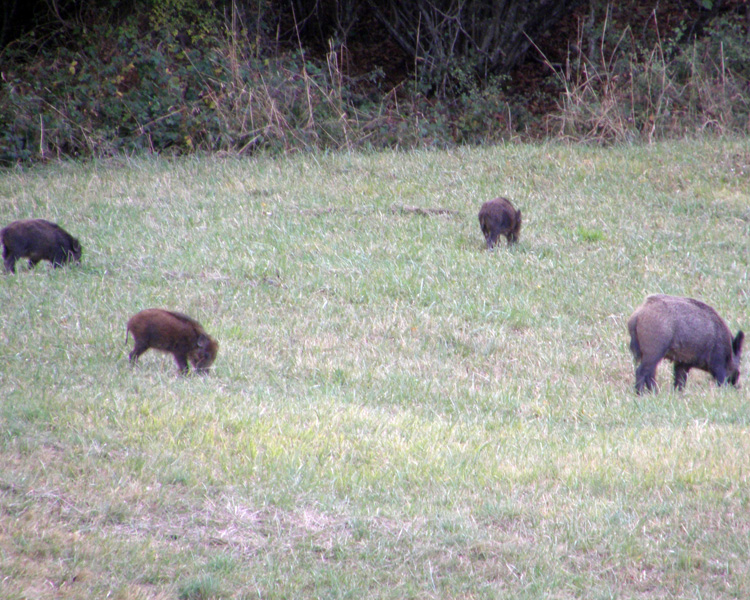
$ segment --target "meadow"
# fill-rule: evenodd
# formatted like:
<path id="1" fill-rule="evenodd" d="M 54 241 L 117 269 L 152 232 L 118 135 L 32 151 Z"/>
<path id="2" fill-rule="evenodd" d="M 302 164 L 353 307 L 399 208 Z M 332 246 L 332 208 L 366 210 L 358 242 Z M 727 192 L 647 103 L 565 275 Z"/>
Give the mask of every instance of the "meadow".
<path id="1" fill-rule="evenodd" d="M 58 222 L 84 245 L 82 264 L 53 270 L 48 263 L 0 277 L 0 596 L 5 599 L 420 598 L 750 598 L 750 397 L 747 366 L 742 388 L 717 387 L 707 374 L 692 370 L 684 393 L 671 390 L 671 363 L 659 365 L 660 393 L 636 396 L 626 320 L 647 294 L 659 292 L 700 298 L 715 307 L 733 331 L 750 331 L 750 140 L 723 139 L 598 148 L 551 144 L 501 146 L 444 151 L 302 154 L 281 158 L 125 158 L 83 163 L 60 163 L 0 172 L 0 225 L 32 216 Z M 211 375 L 179 377 L 171 356 L 149 350 L 134 370 L 128 363 L 124 324 L 131 315 L 149 306 L 179 310 L 196 318 L 221 345 Z M 486 251 L 476 216 L 481 202 L 500 195 L 510 197 L 524 218 L 519 245 Z"/>

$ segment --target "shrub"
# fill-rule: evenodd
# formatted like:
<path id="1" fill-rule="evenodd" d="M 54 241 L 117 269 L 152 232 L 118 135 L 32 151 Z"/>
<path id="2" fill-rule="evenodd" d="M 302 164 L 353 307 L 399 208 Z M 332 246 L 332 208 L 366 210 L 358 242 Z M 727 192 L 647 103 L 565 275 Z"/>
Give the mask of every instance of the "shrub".
<path id="1" fill-rule="evenodd" d="M 416 64 L 412 79 L 384 91 L 384 73 L 378 69 L 354 78 L 343 65 L 353 62 L 345 43 L 329 39 L 327 52 L 320 47 L 312 60 L 303 46 L 280 48 L 261 15 L 272 4 L 258 3 L 252 26 L 245 25 L 233 2 L 227 20 L 220 16 L 220 0 L 152 0 L 140 15 L 128 4 L 109 22 L 106 11 L 91 10 L 80 22 L 66 22 L 57 33 L 45 30 L 45 41 L 33 33 L 0 51 L 0 165 L 62 157 L 87 157 L 139 152 L 286 152 L 309 148 L 404 147 L 490 143 L 518 135 L 538 132 L 599 143 L 652 139 L 695 132 L 746 133 L 750 127 L 750 51 L 746 43 L 747 25 L 736 10 L 707 23 L 703 36 L 686 43 L 686 28 L 673 29 L 665 40 L 660 36 L 655 12 L 639 38 L 628 25 L 615 24 L 610 4 L 599 23 L 592 12 L 563 64 L 552 64 L 559 89 L 558 109 L 548 114 L 545 130 L 539 126 L 539 107 L 548 106 L 549 84 L 513 94 L 507 78 L 481 75 L 482 56 L 467 52 L 435 71 Z"/>
<path id="2" fill-rule="evenodd" d="M 286 150 L 302 147 L 340 147 L 357 141 L 352 129 L 359 116 L 333 60 L 323 69 L 307 62 L 303 53 L 289 53 L 273 58 L 253 54 L 237 33 L 217 27 L 185 36 L 174 26 L 158 18 L 145 22 L 132 16 L 118 27 L 102 30 L 99 35 L 89 34 L 85 46 L 70 47 L 60 46 L 35 58 L 21 50 L 6 50 L 3 57 L 5 85 L 0 91 L 0 162 L 10 163 L 64 156 L 104 156 L 119 152 L 152 151 L 191 152 L 197 150 L 242 152 L 261 147 Z"/>
<path id="3" fill-rule="evenodd" d="M 649 48 L 636 40 L 628 28 L 617 36 L 607 32 L 606 16 L 602 29 L 599 52 L 582 53 L 583 35 L 579 36 L 576 55 L 568 57 L 569 72 L 556 71 L 563 92 L 558 111 L 550 116 L 553 132 L 577 140 L 604 143 L 638 140 L 652 141 L 661 138 L 711 130 L 721 134 L 747 133 L 750 128 L 750 98 L 748 82 L 750 52 L 747 48 L 744 28 L 729 15 L 718 20 L 707 29 L 705 36 L 682 46 L 674 40 L 681 36 L 679 31 L 674 32 L 675 38 L 664 41 L 658 37 Z"/>

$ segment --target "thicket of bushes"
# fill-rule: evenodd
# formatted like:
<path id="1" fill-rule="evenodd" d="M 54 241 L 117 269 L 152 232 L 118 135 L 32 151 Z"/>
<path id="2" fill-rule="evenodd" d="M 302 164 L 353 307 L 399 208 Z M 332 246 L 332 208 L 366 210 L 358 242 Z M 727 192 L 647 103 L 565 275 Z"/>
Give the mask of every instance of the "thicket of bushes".
<path id="1" fill-rule="evenodd" d="M 750 132 L 750 10 L 744 17 L 737 13 L 720 16 L 707 23 L 698 37 L 686 36 L 684 22 L 665 36 L 652 14 L 649 25 L 653 33 L 645 42 L 634 35 L 632 28 L 608 30 L 611 14 L 609 6 L 602 16 L 594 41 L 585 44 L 581 33 L 574 53 L 569 53 L 567 69 L 558 69 L 557 75 L 562 91 L 558 110 L 549 116 L 553 134 L 569 136 L 576 140 L 591 140 L 599 142 L 646 140 L 706 132 L 722 134 Z M 588 53 L 580 50 L 587 45 Z"/>
<path id="2" fill-rule="evenodd" d="M 288 151 L 308 148 L 399 147 L 491 142 L 515 136 L 545 134 L 604 143 L 625 140 L 647 140 L 699 131 L 747 133 L 750 128 L 750 49 L 747 17 L 740 9 L 717 15 L 697 37 L 683 37 L 678 29 L 661 36 L 656 22 L 650 24 L 651 36 L 635 35 L 631 27 L 616 24 L 609 9 L 591 13 L 560 62 L 538 54 L 552 73 L 545 101 L 555 107 L 543 115 L 528 110 L 533 99 L 513 88 L 508 76 L 477 77 L 471 65 L 457 60 L 449 65 L 450 89 L 437 93 L 412 71 L 399 85 L 387 84 L 379 69 L 355 78 L 346 67 L 347 44 L 331 40 L 328 51 L 309 52 L 301 42 L 296 47 L 282 46 L 258 22 L 249 26 L 233 11 L 198 12 L 196 0 L 153 2 L 151 11 L 79 23 L 60 32 L 65 42 L 45 45 L 28 35 L 7 46 L 0 56 L 0 162 L 8 164 L 65 156 L 88 157 L 143 151 L 220 151 L 250 153 L 257 150 Z"/>

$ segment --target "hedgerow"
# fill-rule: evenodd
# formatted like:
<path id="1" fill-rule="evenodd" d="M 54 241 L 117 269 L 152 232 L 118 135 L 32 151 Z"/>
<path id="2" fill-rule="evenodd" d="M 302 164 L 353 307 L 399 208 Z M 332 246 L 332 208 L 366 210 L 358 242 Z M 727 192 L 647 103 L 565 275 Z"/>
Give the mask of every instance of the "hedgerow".
<path id="1" fill-rule="evenodd" d="M 56 33 L 61 39 L 44 45 L 33 33 L 7 46 L 0 55 L 0 164 L 25 163 L 60 157 L 100 157 L 125 153 L 286 152 L 315 148 L 446 146 L 494 142 L 518 136 L 549 135 L 600 143 L 654 139 L 697 132 L 747 132 L 750 127 L 750 51 L 746 48 L 747 22 L 736 12 L 710 22 L 701 37 L 684 40 L 679 29 L 646 45 L 627 29 L 612 28 L 606 12 L 598 29 L 598 47 L 582 52 L 586 39 L 572 45 L 565 62 L 568 68 L 549 62 L 553 86 L 524 94 L 512 89 L 508 75 L 479 78 L 471 60 L 454 62 L 448 71 L 451 84 L 438 94 L 424 77 L 410 77 L 394 87 L 379 69 L 355 77 L 343 66 L 350 55 L 345 43 L 330 42 L 328 50 L 311 53 L 301 41 L 295 46 L 280 46 L 260 20 L 250 28 L 236 15 L 208 11 L 195 0 L 159 0 L 143 13 L 129 13 L 111 21 L 96 15 Z M 554 105 L 558 107 L 544 115 L 529 109 L 530 104 Z M 531 93 L 548 96 L 532 101 Z"/>

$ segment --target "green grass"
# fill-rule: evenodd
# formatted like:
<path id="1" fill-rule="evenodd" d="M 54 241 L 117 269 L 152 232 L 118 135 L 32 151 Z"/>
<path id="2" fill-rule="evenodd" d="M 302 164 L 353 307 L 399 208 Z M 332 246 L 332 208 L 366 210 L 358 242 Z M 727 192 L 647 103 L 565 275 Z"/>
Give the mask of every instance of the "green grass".
<path id="1" fill-rule="evenodd" d="M 692 371 L 684 394 L 672 393 L 669 362 L 656 373 L 662 392 L 636 398 L 625 322 L 649 292 L 699 296 L 717 308 L 733 330 L 750 327 L 750 145 L 745 139 L 597 149 L 554 145 L 517 145 L 446 152 L 300 155 L 286 159 L 134 159 L 88 164 L 59 164 L 0 173 L 0 223 L 31 216 L 55 220 L 82 241 L 82 265 L 54 270 L 47 263 L 0 278 L 0 592 L 6 598 L 477 598 L 742 598 L 750 596 L 750 410 L 748 387 L 718 389 L 706 374 Z M 131 370 L 124 338 L 127 318 L 148 306 L 177 309 L 197 318 L 221 346 L 210 377 L 178 377 L 171 357 L 151 351 Z M 519 245 L 486 252 L 475 214 L 483 200 L 508 195 L 525 216 Z M 426 216 L 398 210 L 401 205 L 448 208 L 452 214 Z"/>

